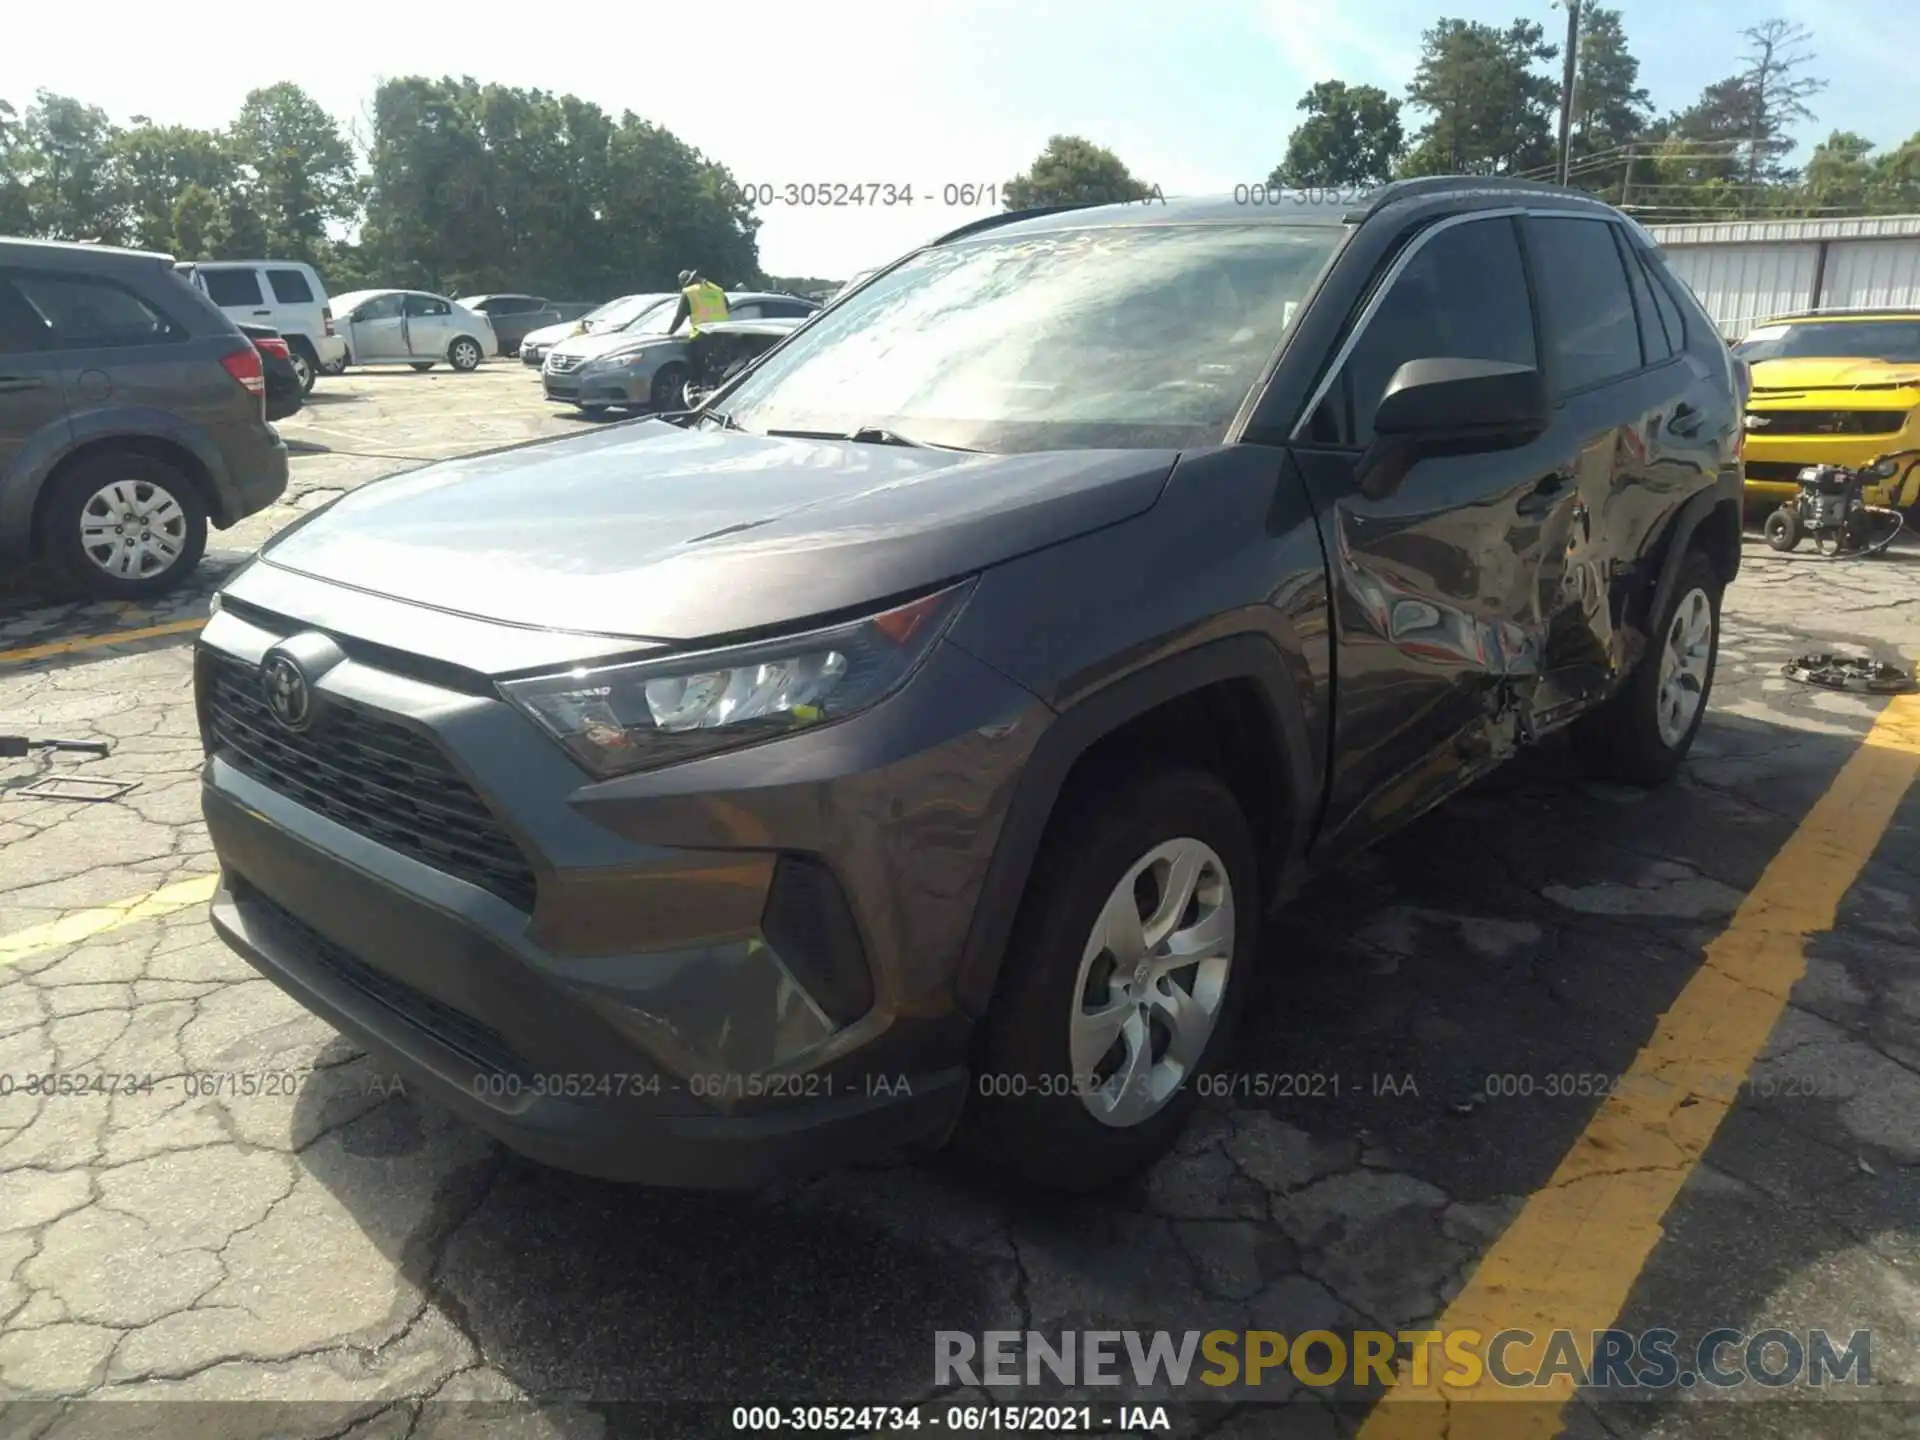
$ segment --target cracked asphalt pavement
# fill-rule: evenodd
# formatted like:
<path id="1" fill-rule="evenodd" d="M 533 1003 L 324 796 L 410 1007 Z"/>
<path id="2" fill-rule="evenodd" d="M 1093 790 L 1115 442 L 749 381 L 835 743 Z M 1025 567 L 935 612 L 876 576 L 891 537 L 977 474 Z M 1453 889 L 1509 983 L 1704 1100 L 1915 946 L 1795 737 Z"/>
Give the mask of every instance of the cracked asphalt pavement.
<path id="1" fill-rule="evenodd" d="M 1136 1184 L 1097 1199 L 1035 1200 L 945 1157 L 904 1159 L 745 1196 L 652 1192 L 577 1179 L 523 1162 L 415 1094 L 227 951 L 204 919 L 212 860 L 200 819 L 188 632 L 73 648 L 68 643 L 192 621 L 222 574 L 306 507 L 399 468 L 583 425 L 543 404 L 532 376 L 509 362 L 467 376 L 366 373 L 322 382 L 310 407 L 281 427 L 297 452 L 287 502 L 215 539 L 196 586 L 144 609 L 62 600 L 29 575 L 0 588 L 0 655 L 0 730 L 113 741 L 109 758 L 44 757 L 0 767 L 0 1075 L 116 1076 L 114 1093 L 0 1094 L 0 1436 L 52 1437 L 189 1433 L 304 1436 L 693 1434 L 688 1421 L 620 1402 L 957 1402 L 982 1396 L 934 1386 L 934 1331 L 1425 1329 L 1442 1313 L 1584 1132 L 1600 1099 L 1545 1094 L 1553 1076 L 1625 1073 L 1761 875 L 1859 746 L 1886 700 L 1811 689 L 1781 677 L 1782 662 L 1812 649 L 1863 649 L 1911 669 L 1920 652 L 1920 550 L 1852 564 L 1776 556 L 1752 542 L 1731 593 L 1711 714 L 1680 780 L 1652 794 L 1583 783 L 1556 746 L 1541 750 L 1309 890 L 1271 933 L 1235 1060 L 1233 1094 L 1208 1100 L 1173 1153 Z M 1703 1157 L 1690 1167 L 1617 1322 L 1626 1328 L 1873 1331 L 1873 1386 L 1851 1398 L 1672 1396 L 1630 1404 L 1584 1390 L 1562 1418 L 1572 1436 L 1898 1435 L 1920 1423 L 1920 794 L 1920 790 L 1906 795 L 1826 932 L 1806 941 L 1806 972 Z M 1175 1410 L 1176 1434 L 1346 1436 L 1367 1425 L 1368 1393 L 1266 1390 L 1261 1399 Z M 55 773 L 136 782 L 110 803 L 26 798 L 24 787 Z"/>

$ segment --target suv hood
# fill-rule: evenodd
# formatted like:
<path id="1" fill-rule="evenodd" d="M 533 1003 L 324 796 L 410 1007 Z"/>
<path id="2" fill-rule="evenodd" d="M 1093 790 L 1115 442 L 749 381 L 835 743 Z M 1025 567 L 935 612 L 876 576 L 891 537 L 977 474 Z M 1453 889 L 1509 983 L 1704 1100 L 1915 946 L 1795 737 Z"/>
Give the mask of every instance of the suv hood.
<path id="1" fill-rule="evenodd" d="M 1142 513 L 1154 506 L 1178 455 L 1173 451 L 1068 451 L 998 456 L 860 443 L 777 438 L 717 429 L 690 431 L 652 420 L 447 462 L 366 485 L 285 530 L 260 553 L 265 565 L 441 610 L 515 626 L 680 643 L 782 627 L 909 593 Z"/>
<path id="2" fill-rule="evenodd" d="M 1892 361 L 1855 357 L 1811 357 L 1807 358 L 1783 358 L 1758 362 L 1752 365 L 1754 392 L 1823 390 L 1900 389 L 1920 386 L 1920 364 L 1908 361 Z"/>

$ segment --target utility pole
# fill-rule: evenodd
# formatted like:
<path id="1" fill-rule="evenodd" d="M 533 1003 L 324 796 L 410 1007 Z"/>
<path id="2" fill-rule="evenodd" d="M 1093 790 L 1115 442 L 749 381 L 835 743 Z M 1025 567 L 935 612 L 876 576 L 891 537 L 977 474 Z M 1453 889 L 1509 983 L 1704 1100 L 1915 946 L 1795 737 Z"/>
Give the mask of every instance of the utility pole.
<path id="1" fill-rule="evenodd" d="M 1570 181 L 1570 133 L 1576 76 L 1580 13 L 1582 0 L 1553 0 L 1554 4 L 1564 6 L 1568 15 L 1559 121 L 1559 183 L 1564 186 Z"/>

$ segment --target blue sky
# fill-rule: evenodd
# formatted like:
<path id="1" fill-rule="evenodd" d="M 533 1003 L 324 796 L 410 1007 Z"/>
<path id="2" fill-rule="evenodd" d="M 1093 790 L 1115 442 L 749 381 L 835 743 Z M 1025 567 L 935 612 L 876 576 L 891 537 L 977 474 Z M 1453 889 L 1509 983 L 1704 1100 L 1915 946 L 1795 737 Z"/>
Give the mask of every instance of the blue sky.
<path id="1" fill-rule="evenodd" d="M 1398 95 L 1412 74 L 1422 30 L 1444 15 L 1503 23 L 1525 14 L 1560 35 L 1565 15 L 1542 0 L 1195 0 L 741 0 L 710 7 L 651 3 L 487 7 L 434 0 L 335 0 L 314 9 L 271 5 L 214 12 L 168 10 L 145 0 L 95 0 L 78 10 L 14 0 L 0 57 L 0 95 L 23 107 L 37 86 L 79 95 L 114 114 L 199 125 L 224 123 L 250 87 L 285 79 L 301 84 L 344 120 L 360 120 L 381 77 L 453 73 L 580 94 L 614 111 L 631 107 L 727 163 L 741 181 L 903 182 L 936 195 L 947 182 L 995 183 L 1025 167 L 1053 132 L 1084 133 L 1171 194 L 1217 192 L 1262 179 L 1282 154 L 1301 93 L 1321 78 L 1377 83 Z M 1815 101 L 1809 143 L 1838 126 L 1891 145 L 1920 130 L 1920 89 L 1913 66 L 1914 0 L 1775 0 L 1771 8 L 1722 0 L 1617 0 L 1645 82 L 1662 111 L 1689 103 L 1704 85 L 1738 69 L 1739 29 L 1775 13 L 1810 25 L 1818 58 L 1811 70 L 1835 83 Z M 774 273 L 844 277 L 983 212 L 918 203 L 889 210 L 764 209 L 762 261 Z M 700 74 L 674 51 L 675 17 L 733 57 L 716 75 Z"/>

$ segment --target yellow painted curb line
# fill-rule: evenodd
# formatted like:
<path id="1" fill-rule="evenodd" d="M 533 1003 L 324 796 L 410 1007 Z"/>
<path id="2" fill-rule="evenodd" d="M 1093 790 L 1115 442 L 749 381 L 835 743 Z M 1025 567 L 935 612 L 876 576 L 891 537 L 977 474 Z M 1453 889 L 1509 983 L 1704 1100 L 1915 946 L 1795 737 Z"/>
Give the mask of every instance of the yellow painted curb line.
<path id="1" fill-rule="evenodd" d="M 1920 695 L 1890 700 L 1865 739 L 1766 868 L 1636 1059 L 1553 1174 L 1483 1257 L 1469 1283 L 1432 1327 L 1439 1332 L 1477 1331 L 1482 1345 L 1503 1329 L 1529 1330 L 1535 1343 L 1511 1347 L 1505 1362 L 1510 1371 L 1532 1370 L 1542 1360 L 1550 1331 L 1571 1330 L 1583 1367 L 1592 1373 L 1592 1332 L 1612 1327 L 1662 1234 L 1665 1215 L 1703 1154 L 1785 1011 L 1792 988 L 1804 975 L 1806 937 L 1832 930 L 1838 907 L 1879 843 L 1920 768 Z M 1442 1384 L 1442 1376 L 1463 1372 L 1434 1354 L 1423 1385 L 1404 1375 L 1368 1416 L 1358 1440 L 1543 1439 L 1559 1434 L 1562 1409 L 1575 1390 L 1572 1377 L 1561 1373 L 1539 1386 L 1504 1388 L 1486 1374 L 1466 1389 Z"/>
<path id="2" fill-rule="evenodd" d="M 54 642 L 11 650 L 0 651 L 0 666 L 23 664 L 52 656 L 166 636 L 193 632 L 203 629 L 207 622 L 204 618 L 187 621 L 179 621 L 143 628 Z"/>
<path id="3" fill-rule="evenodd" d="M 0 937 L 0 967 L 11 965 L 58 948 L 71 945 L 142 920 L 160 917 L 210 900 L 217 886 L 217 873 L 179 881 L 142 896 L 104 906 L 80 911 Z"/>

